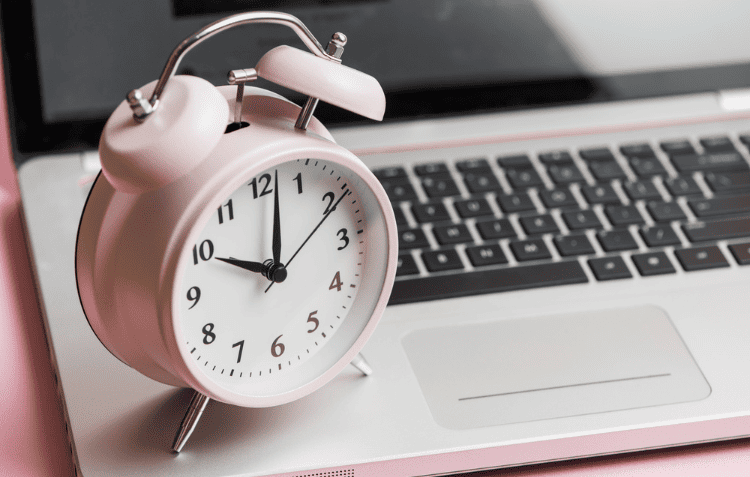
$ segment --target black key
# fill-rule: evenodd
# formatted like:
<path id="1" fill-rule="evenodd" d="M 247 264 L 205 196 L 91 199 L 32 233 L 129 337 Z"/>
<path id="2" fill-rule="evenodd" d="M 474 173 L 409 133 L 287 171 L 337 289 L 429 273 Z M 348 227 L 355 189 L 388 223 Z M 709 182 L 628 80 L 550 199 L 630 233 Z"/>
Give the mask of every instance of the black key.
<path id="1" fill-rule="evenodd" d="M 738 190 L 742 190 L 750 188 L 750 172 L 746 171 L 742 171 L 738 172 L 712 172 L 705 175 L 706 181 L 711 189 L 715 192 L 722 192 Z"/>
<path id="2" fill-rule="evenodd" d="M 524 168 L 522 169 L 506 169 L 506 176 L 511 185 L 515 188 L 524 188 L 542 185 L 542 179 L 534 168 Z"/>
<path id="3" fill-rule="evenodd" d="M 658 225 L 647 228 L 641 229 L 640 232 L 643 239 L 649 247 L 657 247 L 673 245 L 679 245 L 680 241 L 672 227 L 666 224 Z"/>
<path id="4" fill-rule="evenodd" d="M 466 249 L 467 254 L 473 266 L 477 267 L 482 266 L 503 264 L 507 263 L 507 258 L 498 244 L 491 244 L 489 245 L 483 245 L 468 247 Z"/>
<path id="5" fill-rule="evenodd" d="M 621 146 L 620 150 L 622 154 L 628 157 L 655 157 L 655 154 L 650 145 L 645 143 L 639 144 L 633 144 Z"/>
<path id="6" fill-rule="evenodd" d="M 472 193 L 481 193 L 493 191 L 501 189 L 501 187 L 497 179 L 490 169 L 485 171 L 480 171 L 468 173 L 464 175 L 464 181 L 468 190 Z"/>
<path id="7" fill-rule="evenodd" d="M 533 168 L 530 158 L 526 155 L 512 155 L 498 158 L 497 162 L 501 167 L 506 168 L 520 169 Z"/>
<path id="8" fill-rule="evenodd" d="M 421 176 L 438 174 L 442 174 L 444 175 L 449 173 L 449 171 L 446 164 L 441 162 L 436 163 L 420 164 L 415 166 L 414 170 L 416 174 Z"/>
<path id="9" fill-rule="evenodd" d="M 703 195 L 702 191 L 694 179 L 690 176 L 681 176 L 681 177 L 666 179 L 665 184 L 670 193 L 675 196 L 698 195 Z"/>
<path id="10" fill-rule="evenodd" d="M 584 181 L 584 179 L 580 171 L 575 164 L 571 163 L 569 164 L 555 164 L 548 166 L 547 170 L 550 177 L 556 184 L 565 184 Z"/>
<path id="11" fill-rule="evenodd" d="M 579 211 L 563 212 L 562 216 L 569 229 L 574 230 L 580 230 L 594 228 L 601 228 L 602 224 L 596 214 L 591 210 L 581 210 Z"/>
<path id="12" fill-rule="evenodd" d="M 510 243 L 510 247 L 513 253 L 516 257 L 518 261 L 525 261 L 551 258 L 551 255 L 547 247 L 542 239 L 530 239 L 528 240 L 518 241 Z"/>
<path id="13" fill-rule="evenodd" d="M 661 147 L 664 152 L 671 156 L 676 155 L 695 154 L 695 150 L 692 145 L 688 140 L 675 140 L 673 141 L 666 141 L 661 143 Z"/>
<path id="14" fill-rule="evenodd" d="M 626 182 L 623 184 L 625 191 L 630 199 L 633 201 L 642 200 L 661 199 L 661 195 L 655 185 L 649 181 L 638 181 L 636 182 Z"/>
<path id="15" fill-rule="evenodd" d="M 711 199 L 688 199 L 688 204 L 696 216 L 701 218 L 714 216 L 738 214 L 750 211 L 750 195 L 742 195 L 738 196 L 725 196 L 715 197 Z"/>
<path id="16" fill-rule="evenodd" d="M 393 202 L 411 200 L 413 200 L 417 198 L 416 192 L 412 186 L 408 181 L 399 179 L 398 182 L 392 181 L 390 180 L 381 182 L 389 198 Z"/>
<path id="17" fill-rule="evenodd" d="M 477 172 L 481 171 L 490 170 L 490 165 L 486 159 L 477 158 L 479 159 L 470 159 L 458 161 L 455 163 L 457 170 L 463 173 L 472 172 Z"/>
<path id="18" fill-rule="evenodd" d="M 580 150 L 579 154 L 584 160 L 589 161 L 607 161 L 614 160 L 614 156 L 611 151 L 607 148 L 593 148 L 589 149 Z"/>
<path id="19" fill-rule="evenodd" d="M 632 157 L 629 161 L 631 167 L 639 177 L 650 177 L 656 175 L 666 174 L 666 170 L 661 163 L 656 157 Z"/>
<path id="20" fill-rule="evenodd" d="M 436 226 L 433 228 L 433 232 L 438 242 L 443 245 L 473 242 L 473 238 L 466 225 L 464 224 L 450 224 L 452 225 Z"/>
<path id="21" fill-rule="evenodd" d="M 414 274 L 418 274 L 419 270 L 415 261 L 411 254 L 399 254 L 398 259 L 397 265 L 396 276 L 401 276 Z"/>
<path id="22" fill-rule="evenodd" d="M 493 240 L 505 238 L 515 238 L 517 235 L 510 222 L 506 219 L 492 219 L 494 220 L 478 221 L 476 223 L 477 229 L 484 240 Z"/>
<path id="23" fill-rule="evenodd" d="M 553 151 L 551 152 L 543 153 L 538 155 L 540 161 L 546 164 L 563 164 L 572 163 L 573 161 L 572 157 L 569 152 L 565 151 Z"/>
<path id="24" fill-rule="evenodd" d="M 397 225 L 406 225 L 408 222 L 404 213 L 400 207 L 394 205 L 393 209 Z"/>
<path id="25" fill-rule="evenodd" d="M 464 267 L 456 250 L 452 249 L 445 249 L 447 250 L 427 251 L 422 253 L 422 259 L 428 271 L 434 272 L 463 269 Z"/>
<path id="26" fill-rule="evenodd" d="M 631 204 L 632 205 L 609 205 L 605 207 L 605 213 L 613 226 L 621 226 L 637 224 L 643 224 L 645 221 L 635 206 Z"/>
<path id="27" fill-rule="evenodd" d="M 668 257 L 664 252 L 651 252 L 653 253 L 637 254 L 632 255 L 633 262 L 641 275 L 644 276 L 649 276 L 676 273 L 676 271 Z"/>
<path id="28" fill-rule="evenodd" d="M 621 179 L 627 176 L 619 164 L 614 160 L 610 160 L 608 161 L 593 161 L 588 164 L 590 170 L 592 174 L 597 180 L 606 181 L 613 179 Z"/>
<path id="29" fill-rule="evenodd" d="M 539 192 L 540 197 L 542 201 L 547 208 L 552 208 L 569 207 L 573 206 L 577 207 L 578 203 L 576 199 L 570 191 L 566 189 L 560 189 L 548 190 L 546 189 Z"/>
<path id="30" fill-rule="evenodd" d="M 528 216 L 519 218 L 519 221 L 528 235 L 535 235 L 547 233 L 556 233 L 560 231 L 552 216 L 547 214 L 542 215 Z"/>
<path id="31" fill-rule="evenodd" d="M 561 256 L 573 256 L 593 254 L 596 252 L 585 234 L 571 234 L 573 235 L 555 237 L 554 241 L 556 246 L 559 251 Z"/>
<path id="32" fill-rule="evenodd" d="M 725 136 L 721 136 L 717 137 L 713 137 L 705 138 L 700 139 L 700 143 L 703 148 L 708 152 L 735 152 L 736 150 L 733 144 L 729 138 Z"/>
<path id="33" fill-rule="evenodd" d="M 726 267 L 730 265 L 717 246 L 701 247 L 688 249 L 676 250 L 674 251 L 680 263 L 686 271 L 692 271 Z"/>
<path id="34" fill-rule="evenodd" d="M 472 199 L 457 201 L 453 203 L 459 215 L 463 218 L 475 217 L 493 215 L 493 212 L 487 200 L 483 198 L 479 198 L 475 199 Z"/>
<path id="35" fill-rule="evenodd" d="M 748 164 L 741 155 L 736 152 L 729 152 L 727 153 L 716 153 L 697 155 L 689 155 L 673 156 L 671 160 L 675 167 L 679 172 L 708 171 L 749 170 Z"/>
<path id="36" fill-rule="evenodd" d="M 675 202 L 654 201 L 648 203 L 647 206 L 648 211 L 656 222 L 665 222 L 675 220 L 681 220 L 687 217 L 679 205 Z"/>
<path id="37" fill-rule="evenodd" d="M 750 264 L 750 243 L 746 243 L 730 245 L 729 248 L 735 259 L 739 265 L 746 265 Z"/>
<path id="38" fill-rule="evenodd" d="M 617 279 L 632 278 L 632 275 L 621 257 L 610 257 L 590 259 L 588 261 L 589 265 L 598 281 L 603 281 Z"/>
<path id="39" fill-rule="evenodd" d="M 412 204 L 412 212 L 417 221 L 421 223 L 437 222 L 450 220 L 450 217 L 446 208 L 441 202 L 434 202 L 436 203 L 416 204 Z"/>
<path id="40" fill-rule="evenodd" d="M 372 171 L 375 176 L 381 181 L 389 179 L 398 178 L 406 178 L 407 176 L 406 170 L 402 167 L 395 166 L 393 167 L 379 168 Z"/>
<path id="41" fill-rule="evenodd" d="M 750 135 L 746 134 L 744 134 L 739 136 L 740 141 L 747 146 L 748 145 L 750 145 Z"/>
<path id="42" fill-rule="evenodd" d="M 536 210 L 535 206 L 527 193 L 516 193 L 518 194 L 500 195 L 497 196 L 497 202 L 501 209 L 506 213 L 522 212 Z"/>
<path id="43" fill-rule="evenodd" d="M 403 250 L 415 248 L 424 248 L 429 247 L 429 243 L 425 234 L 420 228 L 413 228 L 415 229 L 398 230 L 399 238 L 399 249 Z"/>
<path id="44" fill-rule="evenodd" d="M 388 305 L 393 305 L 439 299 L 518 290 L 549 286 L 589 282 L 578 261 L 562 261 L 557 262 L 497 269 L 491 269 L 457 274 L 401 280 L 395 282 Z"/>
<path id="45" fill-rule="evenodd" d="M 681 228 L 691 242 L 714 241 L 718 240 L 735 238 L 750 237 L 750 217 L 745 216 L 718 220 L 713 220 L 684 224 Z"/>
<path id="46" fill-rule="evenodd" d="M 611 185 L 605 184 L 604 185 L 588 186 L 584 186 L 581 190 L 586 200 L 591 204 L 620 204 L 622 203 L 619 197 Z"/>
<path id="47" fill-rule="evenodd" d="M 623 230 L 601 231 L 597 233 L 597 237 L 603 249 L 608 252 L 616 251 L 631 250 L 637 249 L 638 247 L 637 243 L 628 230 Z"/>
<path id="48" fill-rule="evenodd" d="M 448 196 L 461 195 L 453 179 L 448 175 L 433 175 L 431 176 L 424 176 L 421 180 L 421 182 L 426 194 L 431 198 L 446 197 Z"/>

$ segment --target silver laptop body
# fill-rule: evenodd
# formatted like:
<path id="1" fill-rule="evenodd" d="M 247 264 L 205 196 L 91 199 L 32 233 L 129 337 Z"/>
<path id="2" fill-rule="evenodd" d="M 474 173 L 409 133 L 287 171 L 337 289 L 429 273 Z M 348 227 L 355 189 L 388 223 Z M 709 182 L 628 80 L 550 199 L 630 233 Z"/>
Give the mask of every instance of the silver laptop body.
<path id="1" fill-rule="evenodd" d="M 748 198 L 743 182 L 750 159 L 744 135 L 750 131 L 745 91 L 716 91 L 687 95 L 406 121 L 332 129 L 336 141 L 358 154 L 382 178 L 402 214 L 402 264 L 391 304 L 363 353 L 375 372 L 367 378 L 350 368 L 316 393 L 291 404 L 268 409 L 247 409 L 211 402 L 185 450 L 178 456 L 168 451 L 191 394 L 151 381 L 117 360 L 97 341 L 82 312 L 76 292 L 73 255 L 79 216 L 99 166 L 95 150 L 42 157 L 25 162 L 19 172 L 27 235 L 76 467 L 81 475 L 320 476 L 409 476 L 442 475 L 744 437 L 750 428 L 750 351 L 746 344 L 750 331 L 750 287 Z M 596 186 L 610 186 L 621 206 L 634 206 L 638 216 L 631 224 L 610 201 L 597 202 Z M 441 178 L 458 190 L 445 196 L 432 189 L 430 167 L 440 163 Z M 607 149 L 624 176 L 609 179 L 595 156 Z M 467 168 L 486 163 L 483 174 L 496 178 L 498 186 L 486 191 Z M 527 193 L 533 209 L 512 212 L 510 196 Z M 424 204 L 441 205 L 448 214 L 447 220 L 425 218 Z M 592 213 L 599 225 L 574 225 L 575 212 Z M 564 237 L 585 237 L 592 250 L 581 252 Z M 454 242 L 448 227 L 462 225 L 471 236 Z M 568 192 L 573 202 L 557 206 L 549 192 Z M 634 183 L 650 183 L 659 196 L 639 195 Z M 669 143 L 692 147 L 694 154 L 671 155 Z M 567 182 L 561 168 L 572 164 L 582 178 Z M 534 171 L 542 183 L 525 187 L 522 172 Z M 682 194 L 678 181 L 688 177 L 699 190 Z M 664 168 L 656 175 L 641 169 L 645 162 Z M 659 229 L 674 234 L 676 241 L 648 233 Z M 511 236 L 494 236 L 497 225 L 510 228 Z M 412 243 L 407 233 L 424 234 L 425 243 Z M 670 204 L 674 220 L 653 202 Z M 635 243 L 635 248 L 617 241 L 626 235 Z M 413 195 L 399 196 L 396 188 L 413 190 Z M 440 267 L 458 257 L 458 268 Z M 646 144 L 653 155 L 636 152 Z M 517 166 L 523 155 L 531 166 Z M 563 152 L 570 160 L 555 162 Z M 486 204 L 490 211 L 472 213 Z"/>

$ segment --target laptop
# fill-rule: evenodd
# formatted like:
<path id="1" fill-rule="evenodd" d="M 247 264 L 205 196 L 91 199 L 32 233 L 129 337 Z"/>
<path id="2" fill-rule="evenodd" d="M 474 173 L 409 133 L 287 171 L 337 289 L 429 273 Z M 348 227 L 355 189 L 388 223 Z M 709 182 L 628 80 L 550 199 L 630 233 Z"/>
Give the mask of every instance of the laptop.
<path id="1" fill-rule="evenodd" d="M 74 245 L 80 212 L 99 165 L 95 146 L 104 121 L 127 91 L 155 79 L 174 45 L 201 26 L 246 7 L 246 2 L 135 1 L 125 3 L 35 1 L 2 3 L 2 40 L 11 127 L 29 248 L 70 438 L 70 456 L 80 476 L 437 476 L 747 437 L 750 433 L 750 349 L 745 342 L 750 333 L 750 151 L 750 40 L 744 24 L 750 6 L 738 1 L 719 11 L 711 2 L 667 3 L 638 1 L 616 4 L 591 1 L 253 2 L 253 7 L 284 10 L 299 17 L 320 40 L 339 30 L 350 37 L 343 62 L 381 80 L 388 103 L 384 124 L 369 124 L 322 104 L 317 114 L 339 142 L 359 155 L 382 182 L 391 199 L 399 225 L 399 269 L 388 309 L 363 353 L 375 373 L 367 378 L 348 368 L 322 389 L 292 404 L 253 410 L 212 401 L 181 455 L 168 451 L 192 393 L 152 381 L 118 361 L 97 341 L 80 308 L 74 277 Z M 250 67 L 272 46 L 297 43 L 282 27 L 257 26 L 226 33 L 190 52 L 180 70 L 223 85 L 226 70 Z"/>

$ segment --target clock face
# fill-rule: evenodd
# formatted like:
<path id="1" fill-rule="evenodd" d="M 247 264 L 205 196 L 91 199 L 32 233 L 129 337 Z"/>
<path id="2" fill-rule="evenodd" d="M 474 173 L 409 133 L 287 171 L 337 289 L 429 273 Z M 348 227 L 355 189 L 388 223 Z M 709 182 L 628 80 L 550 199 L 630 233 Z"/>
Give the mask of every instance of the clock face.
<path id="1" fill-rule="evenodd" d="M 301 385 L 314 378 L 342 357 L 366 323 L 378 294 L 378 276 L 384 276 L 383 253 L 377 265 L 368 252 L 384 252 L 370 244 L 373 227 L 383 228 L 382 212 L 373 206 L 372 193 L 356 174 L 338 164 L 318 159 L 301 159 L 280 164 L 249 178 L 217 207 L 194 241 L 182 253 L 182 277 L 176 289 L 174 301 L 178 306 L 177 326 L 182 326 L 184 354 L 205 377 L 222 387 L 244 395 L 273 395 Z"/>

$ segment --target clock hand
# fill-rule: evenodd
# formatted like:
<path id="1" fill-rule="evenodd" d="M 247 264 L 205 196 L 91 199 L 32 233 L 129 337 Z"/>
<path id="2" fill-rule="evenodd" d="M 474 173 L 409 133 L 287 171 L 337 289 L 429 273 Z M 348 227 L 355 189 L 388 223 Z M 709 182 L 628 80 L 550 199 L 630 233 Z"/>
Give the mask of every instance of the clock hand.
<path id="1" fill-rule="evenodd" d="M 278 176 L 278 172 L 276 169 L 275 174 L 274 197 L 274 212 L 273 235 L 273 241 L 272 245 L 273 259 L 274 263 L 278 265 L 281 263 L 280 257 L 281 253 L 281 241 L 280 222 L 279 199 Z"/>
<path id="2" fill-rule="evenodd" d="M 266 260 L 264 263 L 235 259 L 231 257 L 225 258 L 216 257 L 216 259 L 224 262 L 252 272 L 259 273 L 268 279 L 272 282 L 282 282 L 286 279 L 287 275 L 285 267 L 279 266 L 272 261 L 274 260 Z"/>
<path id="3" fill-rule="evenodd" d="M 264 264 L 259 262 L 247 261 L 240 260 L 232 258 L 225 258 L 215 257 L 216 259 L 244 269 L 252 272 L 259 273 L 263 273 Z"/>
<path id="4" fill-rule="evenodd" d="M 333 211 L 335 211 L 338 205 L 346 196 L 350 194 L 350 190 L 346 189 L 342 194 L 342 195 L 335 203 L 328 212 L 321 220 L 287 262 L 286 267 L 290 264 L 304 246 L 314 234 Z M 272 282 L 265 291 L 266 292 L 273 286 Z"/>

